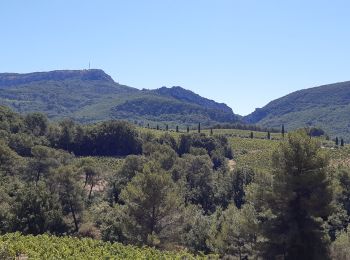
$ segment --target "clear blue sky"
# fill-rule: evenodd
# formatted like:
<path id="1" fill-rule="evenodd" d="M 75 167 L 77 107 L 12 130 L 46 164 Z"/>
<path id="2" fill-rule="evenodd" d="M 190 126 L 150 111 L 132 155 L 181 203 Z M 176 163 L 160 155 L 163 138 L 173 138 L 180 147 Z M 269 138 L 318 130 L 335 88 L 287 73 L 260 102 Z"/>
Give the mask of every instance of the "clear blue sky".
<path id="1" fill-rule="evenodd" d="M 90 60 L 92 68 L 102 68 L 118 82 L 138 88 L 154 88 L 177 85 L 190 89 L 204 96 L 227 104 L 233 108 L 234 112 L 244 115 L 274 99 L 295 90 L 333 82 L 350 80 L 350 1 L 324 0 L 226 0 L 124 0 L 117 1 L 91 0 L 30 0 L 9 0 L 0 2 L 0 72 L 21 72 L 44 71 L 59 69 L 86 69 Z"/>

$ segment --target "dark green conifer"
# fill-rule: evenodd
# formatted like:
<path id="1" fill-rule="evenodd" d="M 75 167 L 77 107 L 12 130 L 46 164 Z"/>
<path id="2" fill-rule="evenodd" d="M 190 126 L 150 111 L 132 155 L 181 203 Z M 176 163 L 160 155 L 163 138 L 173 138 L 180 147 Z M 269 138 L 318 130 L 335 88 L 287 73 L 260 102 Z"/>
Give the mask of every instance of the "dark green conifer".
<path id="1" fill-rule="evenodd" d="M 302 130 L 287 136 L 287 142 L 283 142 L 273 156 L 274 180 L 272 190 L 267 201 L 270 210 L 274 217 L 265 222 L 263 228 L 267 239 L 265 259 L 276 259 L 277 256 L 285 256 L 280 259 L 299 259 L 304 260 L 329 259 L 329 242 L 326 238 L 327 231 L 324 227 L 324 222 L 332 213 L 332 187 L 329 178 L 328 166 L 329 162 L 326 154 L 322 151 L 320 142 L 316 139 L 310 139 L 306 132 Z"/>

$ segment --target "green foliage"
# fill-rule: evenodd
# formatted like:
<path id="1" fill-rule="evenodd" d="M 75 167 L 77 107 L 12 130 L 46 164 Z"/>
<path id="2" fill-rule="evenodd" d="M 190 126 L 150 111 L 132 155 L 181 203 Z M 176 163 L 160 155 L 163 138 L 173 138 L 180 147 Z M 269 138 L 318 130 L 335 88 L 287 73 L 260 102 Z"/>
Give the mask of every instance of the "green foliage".
<path id="1" fill-rule="evenodd" d="M 51 127 L 49 131 L 48 137 L 52 146 L 73 152 L 77 155 L 92 156 L 90 155 L 99 156 L 123 156 L 131 154 L 140 154 L 142 150 L 142 144 L 137 132 L 136 132 L 135 127 L 126 122 L 118 121 L 108 121 L 98 124 L 84 127 L 76 124 L 71 120 L 65 120 L 60 122 L 57 127 Z"/>
<path id="2" fill-rule="evenodd" d="M 199 135 L 195 127 L 186 135 L 169 128 L 169 131 L 133 127 L 125 122 L 111 121 L 89 125 L 81 125 L 71 120 L 45 124 L 45 117 L 39 114 L 31 114 L 24 118 L 6 109 L 0 110 L 3 119 L 0 123 L 3 128 L 0 132 L 0 234 L 17 231 L 27 234 L 42 234 L 47 232 L 61 236 L 88 237 L 126 244 L 146 245 L 173 250 L 185 249 L 199 255 L 216 253 L 222 258 L 254 258 L 268 256 L 274 257 L 285 251 L 287 258 L 304 258 L 304 249 L 299 241 L 306 245 L 312 260 L 316 247 L 321 258 L 327 253 L 329 244 L 326 237 L 337 241 L 332 245 L 346 246 L 345 230 L 349 223 L 349 165 L 350 151 L 348 146 L 336 147 L 333 142 L 308 136 L 305 131 L 292 134 L 283 140 L 281 133 L 270 133 L 270 140 L 265 132 L 253 132 L 253 139 L 249 138 L 252 130 L 228 129 L 202 129 Z M 42 244 L 49 249 L 44 252 L 24 236 L 14 235 L 17 245 L 9 241 L 2 243 L 0 238 L 0 257 L 11 257 L 17 253 L 18 257 L 41 258 L 51 258 L 53 252 L 59 257 L 66 249 L 58 247 L 59 252 L 50 251 L 54 246 Z M 75 247 L 80 253 L 67 250 L 70 258 L 100 258 L 109 255 L 111 244 L 95 240 L 79 240 L 75 241 L 88 241 L 86 248 Z M 147 248 L 137 252 L 137 259 L 147 255 Z M 126 248 L 118 244 L 118 252 L 113 251 L 113 258 Z M 331 156 L 329 171 L 326 153 Z M 95 249 L 97 254 L 83 255 Z M 159 252 L 159 259 L 168 254 Z M 178 253 L 169 253 L 175 259 Z M 48 240 L 57 238 L 43 236 Z M 123 253 L 122 259 L 129 257 Z"/>
<path id="3" fill-rule="evenodd" d="M 244 117 L 244 121 L 268 127 L 280 128 L 283 123 L 287 130 L 293 130 L 304 127 L 320 127 L 326 132 L 333 136 L 343 136 L 346 140 L 350 140 L 350 135 L 348 129 L 348 123 L 350 119 L 349 90 L 350 81 L 327 85 L 294 92 L 278 99 L 274 100 L 262 108 L 258 109 L 248 116 Z"/>
<path id="4" fill-rule="evenodd" d="M 181 220 L 181 212 L 183 204 L 182 199 L 179 195 L 175 185 L 172 180 L 170 175 L 160 169 L 160 167 L 153 163 L 149 163 L 144 166 L 142 173 L 137 174 L 127 185 L 120 196 L 125 203 L 128 219 L 125 220 L 128 227 L 128 240 L 142 244 L 147 244 L 153 246 L 164 246 L 165 244 L 173 242 L 180 232 L 179 228 Z"/>
<path id="5" fill-rule="evenodd" d="M 75 259 L 79 260 L 90 259 L 146 259 L 205 259 L 201 257 L 196 257 L 184 251 L 175 252 L 165 251 L 160 251 L 149 247 L 140 248 L 133 246 L 127 246 L 117 243 L 112 244 L 108 242 L 102 242 L 88 238 L 80 239 L 72 237 L 58 237 L 47 235 L 31 236 L 33 235 L 24 236 L 17 233 L 10 233 L 0 237 L 0 257 L 4 256 L 13 259 L 17 256 L 21 255 L 30 259 Z"/>
<path id="6" fill-rule="evenodd" d="M 331 253 L 332 259 L 337 260 L 348 260 L 350 256 L 350 235 L 348 231 L 348 229 L 347 229 L 338 234 L 338 235 L 336 239 L 332 244 L 331 249 Z"/>
<path id="7" fill-rule="evenodd" d="M 215 210 L 214 199 L 214 183 L 213 166 L 211 161 L 208 155 L 201 156 L 197 156 L 186 154 L 181 158 L 179 159 L 175 165 L 174 169 L 172 174 L 177 176 L 177 179 L 180 179 L 185 182 L 186 191 L 185 194 L 185 198 L 186 202 L 201 206 L 205 212 L 207 212 Z"/>
<path id="8" fill-rule="evenodd" d="M 41 234 L 46 232 L 55 233 L 64 233 L 67 229 L 63 220 L 63 212 L 57 194 L 52 194 L 46 187 L 44 183 L 40 183 L 35 186 L 28 185 L 17 192 L 14 199 L 12 207 L 12 213 L 15 217 L 12 224 L 12 231 L 19 231 L 24 234 Z"/>
<path id="9" fill-rule="evenodd" d="M 239 259 L 247 258 L 253 256 L 256 250 L 254 246 L 256 242 L 258 233 L 258 222 L 256 213 L 254 209 L 250 204 L 246 205 L 239 211 L 232 203 L 224 212 L 218 212 L 216 217 L 217 219 L 211 228 L 211 235 L 209 241 L 210 246 L 212 247 L 214 252 L 220 253 L 220 255 L 230 255 L 239 257 Z"/>
<path id="10" fill-rule="evenodd" d="M 51 119 L 71 118 L 83 123 L 88 123 L 114 119 L 120 119 L 132 122 L 148 123 L 164 122 L 172 125 L 188 123 L 194 125 L 199 121 L 206 125 L 222 122 L 235 122 L 240 118 L 227 106 L 202 97 L 192 92 L 179 87 L 168 88 L 164 87 L 156 90 L 140 90 L 122 85 L 113 81 L 111 77 L 100 70 L 78 70 L 76 71 L 58 71 L 23 74 L 0 74 L 0 103 L 11 107 L 20 113 L 37 112 L 44 112 Z"/>
<path id="11" fill-rule="evenodd" d="M 271 257 L 278 255 L 283 255 L 288 259 L 328 259 L 328 250 L 326 237 L 326 231 L 323 226 L 323 221 L 327 219 L 331 214 L 331 207 L 332 195 L 330 183 L 327 173 L 328 160 L 325 154 L 321 150 L 320 143 L 315 140 L 308 137 L 305 131 L 301 131 L 288 135 L 288 140 L 280 146 L 273 156 L 274 176 L 271 198 L 267 201 L 273 215 L 271 219 L 264 224 L 265 235 L 268 239 L 266 251 L 267 255 Z"/>

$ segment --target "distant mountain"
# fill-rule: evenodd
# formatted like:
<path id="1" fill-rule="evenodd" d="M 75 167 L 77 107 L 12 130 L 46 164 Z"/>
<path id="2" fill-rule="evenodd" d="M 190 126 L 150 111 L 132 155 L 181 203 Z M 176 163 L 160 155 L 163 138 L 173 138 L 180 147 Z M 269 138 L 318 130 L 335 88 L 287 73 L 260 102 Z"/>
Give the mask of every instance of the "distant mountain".
<path id="1" fill-rule="evenodd" d="M 168 88 L 164 87 L 154 90 L 140 90 L 116 83 L 111 77 L 101 70 L 61 70 L 46 72 L 37 72 L 25 74 L 5 73 L 0 74 L 0 104 L 6 105 L 21 113 L 26 113 L 36 111 L 44 112 L 53 120 L 69 117 L 82 122 L 94 122 L 109 119 L 121 119 L 146 123 L 161 122 L 172 124 L 196 124 L 200 122 L 204 125 L 219 123 L 235 122 L 239 120 L 239 116 L 235 115 L 227 105 L 204 98 L 188 90 L 178 87 Z"/>
<path id="2" fill-rule="evenodd" d="M 163 96 L 172 97 L 180 101 L 186 102 L 199 105 L 205 107 L 209 109 L 213 109 L 225 112 L 231 114 L 233 113 L 231 108 L 226 105 L 227 104 L 222 103 L 218 103 L 212 100 L 204 98 L 197 94 L 189 90 L 184 89 L 178 86 L 173 86 L 175 87 L 169 88 L 163 87 L 152 91 Z"/>
<path id="3" fill-rule="evenodd" d="M 345 138 L 350 142 L 350 81 L 326 85 L 303 90 L 297 91 L 271 102 L 262 108 L 258 108 L 251 114 L 243 118 L 244 122 L 271 127 L 280 127 L 283 123 L 287 130 L 311 126 L 318 126 L 322 128 L 333 137 L 337 136 Z"/>

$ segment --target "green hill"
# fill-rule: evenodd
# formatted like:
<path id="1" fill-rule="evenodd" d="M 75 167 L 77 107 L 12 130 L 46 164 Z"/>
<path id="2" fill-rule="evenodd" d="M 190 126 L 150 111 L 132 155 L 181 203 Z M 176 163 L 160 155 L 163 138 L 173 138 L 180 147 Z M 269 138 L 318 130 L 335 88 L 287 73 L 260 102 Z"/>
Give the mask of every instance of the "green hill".
<path id="1" fill-rule="evenodd" d="M 121 119 L 143 123 L 162 122 L 172 124 L 196 124 L 200 122 L 204 125 L 216 123 L 236 122 L 240 118 L 227 106 L 202 97 L 192 92 L 179 87 L 167 88 L 163 87 L 156 90 L 140 90 L 116 83 L 111 77 L 101 70 L 61 70 L 63 71 L 39 72 L 25 74 L 7 73 L 0 74 L 0 104 L 9 106 L 21 113 L 37 111 L 48 114 L 50 119 L 58 119 L 69 117 L 84 123 L 100 121 L 110 119 Z"/>
<path id="2" fill-rule="evenodd" d="M 320 127 L 333 137 L 338 136 L 350 140 L 350 81 L 321 86 L 303 90 L 297 91 L 271 102 L 262 108 L 258 108 L 251 114 L 243 118 L 248 123 L 259 124 L 263 126 L 274 127 L 280 127 L 283 123 L 288 131 L 297 128 L 315 126 Z"/>

